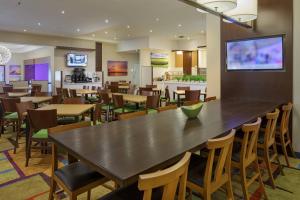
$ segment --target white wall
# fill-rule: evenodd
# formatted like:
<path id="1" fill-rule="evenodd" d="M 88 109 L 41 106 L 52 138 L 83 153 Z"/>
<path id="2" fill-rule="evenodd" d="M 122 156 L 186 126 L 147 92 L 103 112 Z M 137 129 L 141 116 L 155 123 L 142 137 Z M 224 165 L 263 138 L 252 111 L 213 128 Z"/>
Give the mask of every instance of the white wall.
<path id="1" fill-rule="evenodd" d="M 140 38 L 132 39 L 128 40 L 124 40 L 119 42 L 117 47 L 119 52 L 121 52 L 134 51 L 140 49 L 148 48 L 149 44 L 149 38 L 147 37 L 144 37 Z"/>
<path id="2" fill-rule="evenodd" d="M 132 52 L 128 53 L 124 52 L 116 52 L 118 51 L 118 47 L 117 44 L 107 43 L 103 43 L 102 46 L 102 67 L 104 75 L 104 81 L 112 81 L 123 80 L 130 81 L 132 76 L 132 73 L 134 66 L 135 65 L 139 64 L 139 59 L 138 52 Z M 110 61 L 108 60 L 115 61 L 128 61 L 128 76 L 121 76 L 117 77 L 107 76 L 107 61 Z"/>
<path id="3" fill-rule="evenodd" d="M 207 90 L 208 96 L 215 96 L 220 99 L 221 91 L 221 56 L 220 47 L 221 41 L 220 33 L 221 35 L 220 24 L 220 18 L 212 15 L 211 14 L 207 14 L 207 20 L 206 24 L 207 28 Z"/>
<path id="4" fill-rule="evenodd" d="M 293 123 L 293 141 L 295 148 L 295 152 L 300 152 L 300 100 L 300 50 L 300 1 L 298 0 L 294 0 L 294 6 L 293 4 L 294 12 L 294 43 L 293 41 L 294 47 L 294 57 L 293 72 L 294 76 L 293 81 L 294 81 L 293 86 L 293 90 L 294 98 L 293 102 L 294 102 Z"/>

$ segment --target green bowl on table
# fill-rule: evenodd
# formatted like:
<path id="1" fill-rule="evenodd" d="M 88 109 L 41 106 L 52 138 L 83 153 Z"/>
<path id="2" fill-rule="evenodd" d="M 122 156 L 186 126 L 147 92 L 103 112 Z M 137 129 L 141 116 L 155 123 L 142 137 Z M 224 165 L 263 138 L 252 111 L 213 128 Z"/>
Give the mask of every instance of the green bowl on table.
<path id="1" fill-rule="evenodd" d="M 182 106 L 181 109 L 183 112 L 188 118 L 189 119 L 194 119 L 198 117 L 198 115 L 202 109 L 203 105 L 203 103 L 199 103 L 194 105 L 188 106 Z"/>

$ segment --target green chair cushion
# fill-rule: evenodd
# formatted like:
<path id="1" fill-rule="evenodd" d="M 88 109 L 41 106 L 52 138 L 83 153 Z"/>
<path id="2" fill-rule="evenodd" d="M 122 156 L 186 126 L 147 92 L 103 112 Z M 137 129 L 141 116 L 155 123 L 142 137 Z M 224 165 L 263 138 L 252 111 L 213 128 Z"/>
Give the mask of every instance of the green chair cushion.
<path id="1" fill-rule="evenodd" d="M 18 119 L 18 115 L 17 112 L 15 112 L 4 116 L 4 119 L 11 120 L 17 120 Z"/>
<path id="2" fill-rule="evenodd" d="M 124 112 L 122 108 L 116 108 L 118 109 L 114 109 L 114 113 L 118 114 L 130 112 L 133 112 L 134 110 L 126 108 L 124 108 Z"/>
<path id="3" fill-rule="evenodd" d="M 48 130 L 46 129 L 42 129 L 40 130 L 33 135 L 32 138 L 39 139 L 47 139 L 48 137 Z"/>
<path id="4" fill-rule="evenodd" d="M 26 129 L 26 123 L 24 123 L 21 125 L 21 129 Z"/>
<path id="5" fill-rule="evenodd" d="M 112 110 L 114 106 L 113 105 L 109 105 L 105 104 L 101 106 L 101 109 L 104 110 L 108 110 L 108 109 Z"/>
<path id="6" fill-rule="evenodd" d="M 96 96 L 92 96 L 87 98 L 89 99 L 87 100 L 92 101 L 98 101 L 99 100 Z"/>
<path id="7" fill-rule="evenodd" d="M 75 123 L 77 122 L 75 117 L 62 117 L 64 118 L 59 118 L 57 121 L 59 125 L 65 125 Z"/>
<path id="8" fill-rule="evenodd" d="M 155 109 L 148 109 L 147 112 L 147 114 L 155 114 L 159 112 Z"/>

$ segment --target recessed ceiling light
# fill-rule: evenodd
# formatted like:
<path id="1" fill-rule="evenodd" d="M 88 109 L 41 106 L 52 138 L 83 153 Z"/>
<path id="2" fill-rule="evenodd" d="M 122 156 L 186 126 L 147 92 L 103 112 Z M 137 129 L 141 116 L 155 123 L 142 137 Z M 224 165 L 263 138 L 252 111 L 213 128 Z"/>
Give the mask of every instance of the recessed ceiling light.
<path id="1" fill-rule="evenodd" d="M 117 40 L 117 37 L 114 37 L 114 40 Z"/>
<path id="2" fill-rule="evenodd" d="M 105 23 L 109 23 L 109 19 L 105 19 Z"/>
<path id="3" fill-rule="evenodd" d="M 154 30 L 149 30 L 150 33 L 154 32 L 152 31 Z"/>
<path id="4" fill-rule="evenodd" d="M 190 37 L 187 37 L 187 40 L 190 40 Z"/>
<path id="5" fill-rule="evenodd" d="M 182 24 L 178 24 L 178 27 L 182 27 Z"/>
<path id="6" fill-rule="evenodd" d="M 206 32 L 203 30 L 201 30 L 202 35 L 204 33 Z"/>
<path id="7" fill-rule="evenodd" d="M 130 25 L 127 25 L 127 29 L 130 29 Z"/>
<path id="8" fill-rule="evenodd" d="M 108 32 L 106 31 L 103 33 L 108 34 Z"/>
<path id="9" fill-rule="evenodd" d="M 160 19 L 158 18 L 154 19 L 157 21 L 160 21 Z"/>
<path id="10" fill-rule="evenodd" d="M 41 26 L 41 23 L 40 22 L 36 23 L 39 25 L 37 26 Z"/>
<path id="11" fill-rule="evenodd" d="M 27 30 L 25 29 L 22 31 L 27 32 Z"/>
<path id="12" fill-rule="evenodd" d="M 92 34 L 92 37 L 95 37 L 95 34 Z"/>
<path id="13" fill-rule="evenodd" d="M 129 37 L 132 35 L 128 34 L 128 38 Z"/>
<path id="14" fill-rule="evenodd" d="M 62 9 L 61 14 L 65 14 L 65 11 L 63 10 Z"/>
<path id="15" fill-rule="evenodd" d="M 78 27 L 76 31 L 79 32 L 80 32 L 80 29 Z"/>

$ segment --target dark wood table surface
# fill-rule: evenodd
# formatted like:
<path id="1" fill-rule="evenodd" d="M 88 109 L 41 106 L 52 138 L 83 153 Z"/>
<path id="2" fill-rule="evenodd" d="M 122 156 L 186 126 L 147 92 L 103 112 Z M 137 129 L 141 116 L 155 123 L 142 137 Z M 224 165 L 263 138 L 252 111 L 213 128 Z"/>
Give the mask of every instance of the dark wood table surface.
<path id="1" fill-rule="evenodd" d="M 138 175 L 163 168 L 175 162 L 187 151 L 191 151 L 201 149 L 205 144 L 207 140 L 221 136 L 228 133 L 232 128 L 239 128 L 245 123 L 247 123 L 274 110 L 281 103 L 271 102 L 245 101 L 236 101 L 224 100 L 222 101 L 213 101 L 205 104 L 198 118 L 193 120 L 188 120 L 180 109 L 149 115 L 126 121 L 119 121 L 108 123 L 98 126 L 85 128 L 54 135 L 50 135 L 50 138 L 59 146 L 67 150 L 73 156 L 83 161 L 102 174 L 123 186 L 133 183 L 138 180 Z"/>

